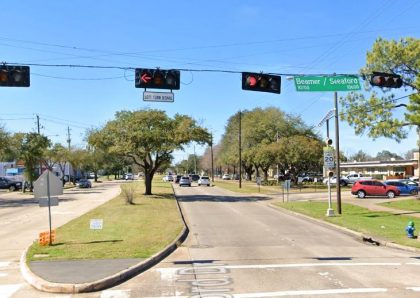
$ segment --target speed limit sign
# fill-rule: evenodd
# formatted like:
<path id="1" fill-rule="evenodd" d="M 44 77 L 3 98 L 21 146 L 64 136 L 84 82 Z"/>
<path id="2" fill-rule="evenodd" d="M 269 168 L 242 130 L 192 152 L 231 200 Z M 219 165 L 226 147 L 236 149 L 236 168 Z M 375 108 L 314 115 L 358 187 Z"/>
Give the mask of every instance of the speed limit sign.
<path id="1" fill-rule="evenodd" d="M 329 169 L 331 169 L 335 167 L 335 163 L 334 150 L 332 147 L 324 147 L 324 168 Z"/>

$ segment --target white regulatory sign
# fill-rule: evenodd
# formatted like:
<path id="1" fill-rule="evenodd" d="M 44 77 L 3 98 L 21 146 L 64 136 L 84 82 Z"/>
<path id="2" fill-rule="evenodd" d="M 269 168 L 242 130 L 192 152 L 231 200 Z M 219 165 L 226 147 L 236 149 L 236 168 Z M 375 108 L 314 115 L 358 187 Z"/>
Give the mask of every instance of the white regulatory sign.
<path id="1" fill-rule="evenodd" d="M 324 147 L 324 167 L 328 169 L 331 169 L 335 167 L 334 149 L 330 147 L 326 147 L 325 149 Z"/>
<path id="2" fill-rule="evenodd" d="M 96 230 L 103 229 L 103 219 L 91 219 L 90 222 L 90 229 Z"/>
<path id="3" fill-rule="evenodd" d="M 174 102 L 174 93 L 170 92 L 150 92 L 146 91 L 144 92 L 143 93 L 143 100 L 145 101 L 164 102 Z"/>

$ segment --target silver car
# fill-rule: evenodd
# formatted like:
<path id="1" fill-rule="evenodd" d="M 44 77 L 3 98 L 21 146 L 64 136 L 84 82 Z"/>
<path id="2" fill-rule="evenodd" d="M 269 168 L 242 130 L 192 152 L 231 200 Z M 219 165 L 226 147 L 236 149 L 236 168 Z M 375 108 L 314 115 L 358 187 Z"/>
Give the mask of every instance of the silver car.
<path id="1" fill-rule="evenodd" d="M 187 186 L 191 187 L 191 181 L 189 176 L 182 176 L 179 181 L 179 186 Z"/>
<path id="2" fill-rule="evenodd" d="M 210 180 L 208 176 L 201 176 L 198 181 L 198 186 L 205 185 L 210 186 Z"/>

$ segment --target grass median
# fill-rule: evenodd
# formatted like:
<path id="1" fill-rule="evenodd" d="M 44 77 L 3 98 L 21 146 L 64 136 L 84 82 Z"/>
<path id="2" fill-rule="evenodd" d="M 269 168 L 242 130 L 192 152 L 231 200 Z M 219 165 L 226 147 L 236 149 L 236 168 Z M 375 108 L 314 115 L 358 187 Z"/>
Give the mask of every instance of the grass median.
<path id="1" fill-rule="evenodd" d="M 407 239 L 405 229 L 409 220 L 418 221 L 420 227 L 420 219 L 408 216 L 400 215 L 396 215 L 386 212 L 381 212 L 371 211 L 365 208 L 349 204 L 343 204 L 342 207 L 343 214 L 332 217 L 325 217 L 328 206 L 328 202 L 322 202 L 307 201 L 303 202 L 276 203 L 275 205 L 295 212 L 300 213 L 356 231 L 368 235 L 375 236 L 388 241 L 403 245 L 420 248 L 420 242 L 415 239 Z"/>
<path id="2" fill-rule="evenodd" d="M 379 204 L 380 205 L 387 207 L 403 210 L 409 211 L 420 212 L 420 200 L 418 199 L 410 199 L 406 200 L 396 201 L 391 202 L 387 202 Z M 420 219 L 418 219 L 419 223 L 419 227 L 420 225 Z"/>
<path id="3" fill-rule="evenodd" d="M 286 193 L 286 191 L 282 185 L 264 185 L 258 186 L 255 181 L 242 181 L 242 186 L 243 187 L 239 188 L 239 181 L 235 180 L 215 180 L 214 185 L 234 192 L 251 194 L 254 193 L 269 194 L 278 193 Z M 289 193 L 303 193 L 320 192 L 324 192 L 328 189 L 326 185 L 309 184 L 299 184 L 295 185 L 289 189 Z M 342 187 L 342 191 L 347 191 L 351 188 L 347 187 Z"/>
<path id="4" fill-rule="evenodd" d="M 153 196 L 144 196 L 144 181 L 122 184 L 121 188 L 129 188 L 133 196 L 132 204 L 127 204 L 124 195 L 124 191 L 117 197 L 89 212 L 56 229 L 56 240 L 52 246 L 41 246 L 35 242 L 29 249 L 27 255 L 27 261 L 41 260 L 98 259 L 127 258 L 147 258 L 161 250 L 173 241 L 183 228 L 183 224 L 178 211 L 171 184 L 162 182 L 156 179 L 153 183 Z M 103 219 L 103 228 L 99 230 L 90 229 L 90 219 Z"/>

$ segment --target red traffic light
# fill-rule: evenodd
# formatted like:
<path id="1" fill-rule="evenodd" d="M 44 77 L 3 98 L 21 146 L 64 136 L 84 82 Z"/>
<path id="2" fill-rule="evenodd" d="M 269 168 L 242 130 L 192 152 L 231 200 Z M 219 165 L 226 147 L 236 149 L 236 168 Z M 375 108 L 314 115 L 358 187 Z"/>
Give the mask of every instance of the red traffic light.
<path id="1" fill-rule="evenodd" d="M 378 72 L 373 72 L 373 74 L 370 79 L 370 84 L 373 86 L 377 86 L 383 88 L 399 88 L 402 86 L 403 82 L 401 78 L 401 76 L 393 74 L 384 73 Z"/>
<path id="2" fill-rule="evenodd" d="M 265 92 L 275 93 L 280 94 L 281 78 L 280 76 L 254 73 L 244 72 L 246 73 L 242 73 L 242 89 L 245 90 Z"/>
<path id="3" fill-rule="evenodd" d="M 179 90 L 180 88 L 180 71 L 176 70 L 147 69 L 137 68 L 139 69 L 135 69 L 135 87 L 138 88 L 164 89 Z"/>
<path id="4" fill-rule="evenodd" d="M 0 65 L 0 87 L 30 87 L 30 68 L 27 66 L 16 66 Z"/>

